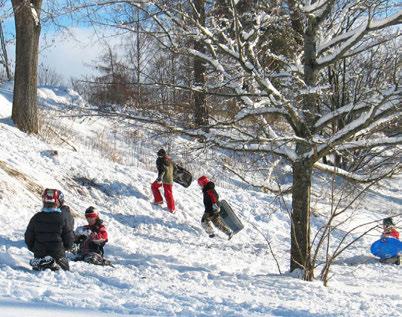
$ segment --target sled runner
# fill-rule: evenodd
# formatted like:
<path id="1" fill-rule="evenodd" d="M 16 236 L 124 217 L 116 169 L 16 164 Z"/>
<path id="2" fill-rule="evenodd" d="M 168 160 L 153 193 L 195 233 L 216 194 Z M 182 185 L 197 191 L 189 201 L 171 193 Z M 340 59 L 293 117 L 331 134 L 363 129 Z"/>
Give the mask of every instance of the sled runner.
<path id="1" fill-rule="evenodd" d="M 402 250 L 402 242 L 397 239 L 393 238 L 385 238 L 378 240 L 371 245 L 371 253 L 376 256 L 380 258 L 381 260 L 390 258 L 398 256 L 399 254 Z"/>
<path id="2" fill-rule="evenodd" d="M 181 185 L 186 188 L 190 186 L 192 181 L 192 177 L 191 173 L 182 167 L 178 165 L 176 165 L 174 170 L 173 177 L 174 182 L 175 182 Z"/>
<path id="3" fill-rule="evenodd" d="M 221 200 L 219 203 L 220 209 L 220 215 L 223 221 L 233 232 L 233 234 L 235 234 L 242 230 L 245 227 L 237 216 L 233 211 L 229 204 L 225 200 Z"/>

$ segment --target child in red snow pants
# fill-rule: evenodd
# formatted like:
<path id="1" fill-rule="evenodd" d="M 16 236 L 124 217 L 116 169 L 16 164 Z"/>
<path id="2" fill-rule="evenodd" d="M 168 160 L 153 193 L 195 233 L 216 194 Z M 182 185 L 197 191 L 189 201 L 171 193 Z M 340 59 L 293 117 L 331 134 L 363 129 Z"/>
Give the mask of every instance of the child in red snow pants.
<path id="1" fill-rule="evenodd" d="M 166 184 L 164 183 L 162 184 L 156 181 L 152 183 L 151 187 L 154 198 L 154 203 L 158 204 L 162 204 L 163 200 L 162 196 L 159 189 L 163 184 L 164 193 L 165 198 L 169 212 L 175 213 L 175 204 L 174 202 L 172 190 L 173 184 Z"/>

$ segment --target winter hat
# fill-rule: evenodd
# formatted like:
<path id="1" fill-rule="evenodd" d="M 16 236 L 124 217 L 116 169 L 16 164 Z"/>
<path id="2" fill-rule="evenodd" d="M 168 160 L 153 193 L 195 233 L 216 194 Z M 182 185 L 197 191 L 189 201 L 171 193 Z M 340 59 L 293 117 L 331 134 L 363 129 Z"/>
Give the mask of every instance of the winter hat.
<path id="1" fill-rule="evenodd" d="M 393 224 L 393 219 L 390 217 L 383 219 L 383 225 L 384 227 L 388 227 L 395 226 L 394 222 Z"/>
<path id="2" fill-rule="evenodd" d="M 91 206 L 87 208 L 85 212 L 85 217 L 88 218 L 99 218 L 99 212 L 95 207 Z"/>
<path id="3" fill-rule="evenodd" d="M 57 206 L 57 205 L 60 201 L 60 191 L 56 189 L 52 189 L 46 188 L 43 193 L 42 196 L 42 200 L 44 204 L 47 204 Z"/>
<path id="4" fill-rule="evenodd" d="M 206 176 L 200 176 L 202 177 L 198 178 L 198 183 L 201 187 L 205 187 L 210 181 Z"/>
<path id="5" fill-rule="evenodd" d="M 159 149 L 157 153 L 158 157 L 165 157 L 166 155 L 166 151 L 163 149 Z"/>

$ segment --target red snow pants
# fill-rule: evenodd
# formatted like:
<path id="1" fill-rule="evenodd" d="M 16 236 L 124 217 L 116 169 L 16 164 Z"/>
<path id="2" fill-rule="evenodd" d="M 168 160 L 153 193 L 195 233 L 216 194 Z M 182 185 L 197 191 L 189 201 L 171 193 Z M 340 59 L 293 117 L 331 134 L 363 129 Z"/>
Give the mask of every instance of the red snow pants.
<path id="1" fill-rule="evenodd" d="M 168 209 L 171 213 L 175 211 L 175 205 L 172 190 L 173 184 L 163 184 L 164 194 Z M 155 181 L 155 182 L 152 183 L 151 187 L 154 198 L 154 202 L 156 203 L 160 203 L 164 200 L 163 199 L 159 189 L 163 185 L 159 183 Z"/>

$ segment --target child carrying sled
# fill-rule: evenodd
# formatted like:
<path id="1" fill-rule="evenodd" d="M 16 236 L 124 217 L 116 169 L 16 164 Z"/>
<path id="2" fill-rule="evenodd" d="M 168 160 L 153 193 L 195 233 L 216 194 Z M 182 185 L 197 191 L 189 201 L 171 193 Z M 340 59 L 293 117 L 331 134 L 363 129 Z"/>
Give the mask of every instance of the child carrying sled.
<path id="1" fill-rule="evenodd" d="M 174 162 L 167 154 L 164 149 L 160 149 L 157 153 L 156 165 L 158 173 L 157 179 L 152 183 L 151 188 L 153 194 L 154 200 L 153 204 L 158 205 L 163 204 L 163 199 L 161 194 L 160 189 L 163 185 L 165 199 L 167 204 L 168 210 L 171 213 L 175 213 L 175 204 L 173 196 L 173 177 L 175 166 Z"/>
<path id="2" fill-rule="evenodd" d="M 97 265 L 110 265 L 110 261 L 108 261 L 103 258 L 104 254 L 104 247 L 108 240 L 108 234 L 105 226 L 100 218 L 99 211 L 95 207 L 91 206 L 85 210 L 85 215 L 88 225 L 77 227 L 75 231 L 75 244 L 74 253 L 77 255 L 74 261 L 85 261 L 85 262 Z"/>
<path id="3" fill-rule="evenodd" d="M 211 223 L 215 225 L 214 226 L 227 235 L 229 240 L 233 237 L 233 232 L 225 225 L 221 219 L 219 214 L 220 208 L 218 204 L 219 196 L 215 189 L 215 184 L 211 181 L 205 176 L 201 176 L 198 180 L 198 184 L 202 189 L 203 195 L 203 199 L 205 210 L 201 220 L 201 224 L 204 229 L 211 239 L 215 237 L 214 230 Z"/>

